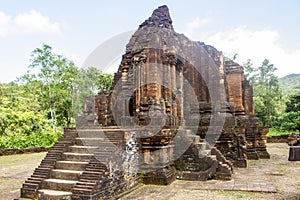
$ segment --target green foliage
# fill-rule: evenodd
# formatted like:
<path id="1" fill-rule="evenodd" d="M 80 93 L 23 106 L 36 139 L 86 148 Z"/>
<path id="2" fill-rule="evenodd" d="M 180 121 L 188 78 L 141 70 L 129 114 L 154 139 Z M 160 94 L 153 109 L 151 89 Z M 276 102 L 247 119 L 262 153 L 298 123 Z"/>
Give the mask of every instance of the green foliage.
<path id="1" fill-rule="evenodd" d="M 284 104 L 281 91 L 279 87 L 279 78 L 273 73 L 277 70 L 273 65 L 269 63 L 269 60 L 265 59 L 260 67 L 256 68 L 254 67 L 250 59 L 244 64 L 245 74 L 248 79 L 252 85 L 254 90 L 254 106 L 256 115 L 258 116 L 262 125 L 272 127 L 274 124 L 276 119 L 284 110 Z"/>
<path id="2" fill-rule="evenodd" d="M 37 100 L 31 91 L 27 91 L 25 86 L 19 86 L 15 84 L 11 83 L 12 84 L 0 84 L 1 91 L 0 96 L 0 148 L 21 148 L 39 146 L 51 146 L 59 138 L 54 136 L 53 132 L 51 129 L 51 122 L 47 119 L 46 119 L 42 113 Z"/>
<path id="3" fill-rule="evenodd" d="M 37 101 L 33 98 L 32 94 L 25 91 L 23 86 L 19 86 L 12 84 L 8 85 L 1 85 L 2 91 L 0 98 L 0 135 L 8 135 L 14 133 L 23 134 L 28 135 L 32 133 L 38 133 L 43 132 L 45 128 L 48 128 L 49 122 L 39 111 L 39 107 Z"/>
<path id="4" fill-rule="evenodd" d="M 56 132 L 56 126 L 65 126 L 70 127 L 71 123 L 72 111 L 72 103 L 73 85 L 76 78 L 78 69 L 76 67 L 73 62 L 61 55 L 56 54 L 52 52 L 52 48 L 48 45 L 44 44 L 42 48 L 38 48 L 33 51 L 31 57 L 31 63 L 30 68 L 33 70 L 26 73 L 28 74 L 22 78 L 28 83 L 35 86 L 36 90 L 35 91 L 38 98 L 41 106 L 44 110 L 48 109 L 52 121 L 52 125 L 54 133 Z"/>
<path id="5" fill-rule="evenodd" d="M 300 74 L 290 74 L 290 75 L 283 77 L 279 79 L 280 88 L 282 89 L 284 95 L 287 96 L 291 94 L 294 94 L 300 92 Z"/>
<path id="6" fill-rule="evenodd" d="M 61 132 L 59 132 L 55 136 L 51 129 L 49 129 L 45 132 L 36 134 L 24 135 L 26 134 L 12 134 L 5 136 L 0 136 L 0 149 L 19 148 L 38 147 L 49 147 L 53 145 L 61 136 Z"/>
<path id="7" fill-rule="evenodd" d="M 300 91 L 299 93 L 294 95 L 290 96 L 288 101 L 286 103 L 286 112 L 279 116 L 276 120 L 276 124 L 275 124 L 278 129 L 285 131 L 300 131 Z"/>
<path id="8" fill-rule="evenodd" d="M 296 94 L 295 93 L 288 97 L 289 92 L 296 91 L 298 87 L 300 82 L 297 82 L 300 80 L 298 75 L 290 75 L 283 78 L 279 80 L 274 74 L 276 68 L 269 64 L 269 63 L 266 59 L 260 68 L 253 68 L 251 61 L 248 61 L 244 66 L 246 73 L 246 77 L 248 77 L 254 88 L 254 95 L 255 113 L 260 119 L 263 125 L 266 125 L 274 128 L 270 134 L 273 135 L 277 135 L 299 131 L 300 131 L 300 93 Z M 282 94 L 279 85 L 281 86 L 286 95 L 284 97 Z"/>
<path id="9" fill-rule="evenodd" d="M 77 78 L 74 85 L 73 104 L 74 117 L 79 117 L 77 116 L 81 115 L 82 110 L 82 106 L 86 98 L 87 97 L 92 96 L 98 93 L 99 92 L 103 92 L 109 90 L 113 82 L 113 75 L 109 74 L 103 73 L 96 68 L 94 67 L 90 67 L 86 69 L 80 69 L 78 72 Z"/>
<path id="10" fill-rule="evenodd" d="M 258 70 L 254 68 L 253 65 L 252 61 L 249 58 L 246 63 L 243 64 L 244 72 L 246 79 L 250 82 L 251 86 L 255 81 L 256 76 L 253 74 Z"/>
<path id="11" fill-rule="evenodd" d="M 275 124 L 280 130 L 293 131 L 300 131 L 300 112 L 293 112 L 294 111 L 290 112 L 284 113 L 283 114 L 279 116 L 276 120 L 276 124 Z"/>
<path id="12" fill-rule="evenodd" d="M 51 146 L 59 137 L 55 137 L 51 129 L 51 122 L 47 119 L 44 116 L 40 111 L 39 105 L 37 101 L 32 93 L 25 90 L 26 87 L 13 84 L 1 84 L 0 107 L 0 148 L 21 148 L 37 146 Z"/>
<path id="13" fill-rule="evenodd" d="M 282 130 L 275 128 L 269 128 L 269 132 L 268 132 L 267 136 L 278 136 L 282 135 L 291 134 L 295 132 L 296 131 L 292 131 Z"/>
<path id="14" fill-rule="evenodd" d="M 289 101 L 286 104 L 286 112 L 299 112 L 300 110 L 300 92 L 297 94 L 295 94 L 289 97 Z"/>
<path id="15" fill-rule="evenodd" d="M 42 108 L 44 110 L 48 110 L 48 115 L 52 122 L 53 131 L 55 132 L 56 126 L 65 127 L 69 127 L 74 125 L 75 117 L 80 115 L 82 106 L 84 101 L 87 96 L 95 95 L 96 93 L 108 90 L 111 86 L 113 82 L 113 75 L 103 73 L 96 68 L 92 67 L 85 69 L 78 69 L 73 62 L 61 55 L 56 54 L 52 52 L 52 48 L 48 45 L 44 44 L 42 48 L 35 49 L 32 53 L 32 63 L 30 66 L 33 70 L 27 73 L 23 78 L 27 84 L 35 85 L 35 90 Z"/>
<path id="16" fill-rule="evenodd" d="M 113 75 L 104 73 L 100 73 L 98 79 L 95 80 L 98 80 L 98 91 L 101 92 L 106 91 L 110 89 L 113 83 Z"/>
<path id="17" fill-rule="evenodd" d="M 100 92 L 108 90 L 111 86 L 113 82 L 113 75 L 103 73 L 94 67 L 86 69 L 78 69 L 73 62 L 61 55 L 53 53 L 52 48 L 48 45 L 44 44 L 41 48 L 37 48 L 32 52 L 31 59 L 31 64 L 28 72 L 14 82 L 7 84 L 0 84 L 0 148 L 20 148 L 38 146 L 51 146 L 60 136 L 62 132 L 55 130 L 62 130 L 63 127 L 69 127 L 75 124 L 75 117 L 80 116 L 83 103 L 86 97 L 94 95 Z"/>
<path id="18" fill-rule="evenodd" d="M 225 54 L 224 59 L 226 61 L 236 61 L 239 56 L 239 54 L 237 53 L 233 54 L 229 53 L 230 54 Z"/>

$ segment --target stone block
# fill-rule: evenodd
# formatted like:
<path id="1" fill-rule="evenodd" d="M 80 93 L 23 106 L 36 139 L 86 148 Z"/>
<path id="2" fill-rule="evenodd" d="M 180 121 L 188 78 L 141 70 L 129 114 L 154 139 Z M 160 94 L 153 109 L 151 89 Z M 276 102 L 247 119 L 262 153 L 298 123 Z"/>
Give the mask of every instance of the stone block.
<path id="1" fill-rule="evenodd" d="M 291 161 L 300 161 L 300 146 L 290 146 L 289 149 L 289 156 L 288 160 Z"/>

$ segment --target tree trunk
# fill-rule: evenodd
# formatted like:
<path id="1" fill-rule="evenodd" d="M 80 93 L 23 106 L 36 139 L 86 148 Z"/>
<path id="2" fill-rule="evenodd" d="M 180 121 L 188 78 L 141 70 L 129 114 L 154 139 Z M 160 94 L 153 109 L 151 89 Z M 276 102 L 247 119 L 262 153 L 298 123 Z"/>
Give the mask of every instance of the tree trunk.
<path id="1" fill-rule="evenodd" d="M 69 115 L 67 110 L 64 110 L 64 115 L 66 120 L 67 128 L 70 128 L 70 119 L 71 117 Z"/>
<path id="2" fill-rule="evenodd" d="M 71 125 L 69 117 L 67 120 L 67 128 L 70 128 L 70 123 Z"/>
<path id="3" fill-rule="evenodd" d="M 52 121 L 52 126 L 55 137 L 56 136 L 56 132 L 55 119 L 54 112 L 52 107 L 52 103 L 50 100 L 50 110 Z"/>

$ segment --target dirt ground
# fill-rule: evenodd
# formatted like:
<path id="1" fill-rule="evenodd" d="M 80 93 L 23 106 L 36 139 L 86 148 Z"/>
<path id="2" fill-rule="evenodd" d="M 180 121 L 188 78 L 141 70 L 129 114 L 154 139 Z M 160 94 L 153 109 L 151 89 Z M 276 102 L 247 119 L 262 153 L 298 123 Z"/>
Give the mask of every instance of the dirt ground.
<path id="1" fill-rule="evenodd" d="M 221 200 L 225 199 L 229 200 L 233 199 L 274 199 L 272 200 L 286 199 L 293 200 L 300 199 L 300 161 L 292 162 L 288 161 L 288 148 L 287 144 L 281 143 L 269 143 L 267 146 L 272 159 L 267 160 L 249 160 L 247 168 L 235 168 L 232 181 L 218 181 L 214 180 L 202 182 L 182 181 L 178 180 L 168 186 L 164 186 L 144 185 L 120 199 L 124 200 L 131 199 L 150 200 L 154 199 L 165 200 L 213 199 Z M 28 154 L 8 156 L 4 156 L 0 157 L 0 200 L 10 200 L 18 197 L 22 183 L 26 178 L 30 176 L 34 169 L 40 162 L 46 153 L 39 153 L 35 154 Z"/>
<path id="2" fill-rule="evenodd" d="M 143 186 L 135 191 L 123 197 L 122 200 L 128 199 L 149 200 L 155 199 L 172 200 L 192 200 L 197 199 L 226 200 L 245 199 L 250 200 L 267 199 L 280 200 L 284 199 L 289 200 L 300 200 L 300 161 L 294 162 L 288 161 L 288 145 L 284 143 L 270 143 L 266 146 L 271 156 L 271 159 L 252 160 L 248 160 L 248 164 L 247 168 L 235 168 L 234 171 L 233 180 L 227 181 L 218 181 L 214 180 L 201 182 L 197 181 L 181 181 L 177 180 L 168 186 L 155 186 L 151 185 Z"/>
<path id="3" fill-rule="evenodd" d="M 22 187 L 22 183 L 32 174 L 34 170 L 39 164 L 46 154 L 45 152 L 41 152 L 43 153 L 24 154 L 4 156 L 0 156 L 0 200 L 11 200 L 19 197 L 20 193 L 20 188 Z"/>

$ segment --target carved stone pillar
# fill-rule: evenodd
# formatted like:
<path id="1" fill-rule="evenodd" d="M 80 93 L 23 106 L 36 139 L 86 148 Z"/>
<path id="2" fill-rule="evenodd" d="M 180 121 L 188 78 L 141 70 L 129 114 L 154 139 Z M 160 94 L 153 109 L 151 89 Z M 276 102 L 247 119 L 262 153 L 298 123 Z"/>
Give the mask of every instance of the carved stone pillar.
<path id="1" fill-rule="evenodd" d="M 185 125 L 184 120 L 183 122 L 184 118 L 184 113 L 183 100 L 184 102 L 183 95 L 184 95 L 183 92 L 183 73 L 181 68 L 178 73 L 179 73 L 178 76 L 179 76 L 178 79 L 178 87 L 177 91 L 178 95 L 179 105 L 177 105 L 179 110 L 178 114 L 178 118 L 179 117 L 181 121 L 180 122 L 181 125 Z"/>
<path id="2" fill-rule="evenodd" d="M 141 92 L 141 64 L 138 64 L 136 67 L 136 78 L 135 76 L 136 82 L 136 113 L 138 113 L 140 109 Z"/>
<path id="3" fill-rule="evenodd" d="M 253 97 L 253 91 L 252 87 L 246 79 L 244 79 L 243 82 L 243 105 L 245 110 L 245 114 L 250 116 L 254 115 Z"/>

